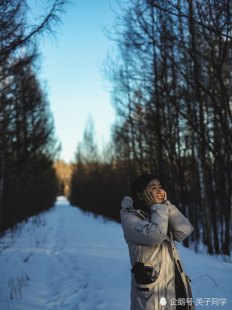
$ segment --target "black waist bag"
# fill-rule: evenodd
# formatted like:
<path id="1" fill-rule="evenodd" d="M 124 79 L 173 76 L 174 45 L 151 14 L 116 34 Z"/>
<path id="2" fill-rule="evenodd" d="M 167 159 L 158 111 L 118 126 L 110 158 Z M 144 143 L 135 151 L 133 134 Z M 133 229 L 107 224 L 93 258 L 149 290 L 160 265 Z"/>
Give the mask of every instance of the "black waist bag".
<path id="1" fill-rule="evenodd" d="M 158 276 L 157 272 L 153 269 L 153 267 L 148 266 L 144 266 L 144 264 L 140 262 L 136 262 L 131 270 L 131 271 L 134 275 L 136 283 L 141 284 L 150 284 L 156 281 L 158 277 Z"/>

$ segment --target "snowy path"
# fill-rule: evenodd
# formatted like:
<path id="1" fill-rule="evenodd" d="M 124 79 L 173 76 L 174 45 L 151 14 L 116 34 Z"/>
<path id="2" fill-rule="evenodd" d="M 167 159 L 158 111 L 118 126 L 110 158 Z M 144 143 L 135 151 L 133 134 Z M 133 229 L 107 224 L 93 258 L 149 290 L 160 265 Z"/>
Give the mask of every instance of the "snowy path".
<path id="1" fill-rule="evenodd" d="M 27 223 L 22 224 L 13 232 L 9 232 L 0 239 L 0 262 L 1 266 L 0 289 L 0 310 L 109 310 L 129 310 L 130 270 L 127 247 L 124 241 L 120 225 L 113 222 L 106 222 L 83 213 L 77 208 L 70 206 L 65 198 L 59 198 L 54 208 L 47 212 L 31 218 Z M 192 278 L 193 286 L 194 302 L 198 298 L 202 298 L 202 305 L 197 305 L 197 309 L 212 308 L 219 308 L 225 310 L 232 310 L 232 264 L 224 262 L 218 258 L 195 253 L 178 245 L 187 273 Z M 226 305 L 216 305 L 220 298 L 227 299 Z M 206 298 L 210 299 L 207 307 Z M 213 297 L 216 302 L 212 305 Z"/>
<path id="2" fill-rule="evenodd" d="M 39 309 L 68 310 L 99 310 L 104 309 L 121 310 L 129 308 L 129 301 L 128 290 L 129 284 L 128 273 L 129 265 L 126 246 L 122 241 L 122 232 L 117 223 L 105 223 L 100 219 L 84 214 L 77 208 L 70 206 L 65 198 L 60 198 L 53 209 L 29 220 L 25 225 L 21 226 L 17 234 L 13 233 L 8 234 L 0 240 L 0 248 L 11 246 L 1 251 L 0 258 L 1 266 L 5 266 L 1 272 L 0 287 L 0 310 L 12 309 L 33 310 Z"/>

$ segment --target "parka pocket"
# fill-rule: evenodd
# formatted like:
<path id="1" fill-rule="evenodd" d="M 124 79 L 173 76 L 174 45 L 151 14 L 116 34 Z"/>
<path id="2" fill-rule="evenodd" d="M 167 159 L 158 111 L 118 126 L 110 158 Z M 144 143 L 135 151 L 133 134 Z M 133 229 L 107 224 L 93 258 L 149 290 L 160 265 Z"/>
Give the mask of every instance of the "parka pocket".
<path id="1" fill-rule="evenodd" d="M 149 284 L 145 284 L 143 285 L 138 283 L 136 284 L 137 286 L 137 293 L 140 298 L 144 298 L 146 299 L 148 298 L 153 294 L 155 286 L 156 286 L 156 282 L 154 282 Z"/>

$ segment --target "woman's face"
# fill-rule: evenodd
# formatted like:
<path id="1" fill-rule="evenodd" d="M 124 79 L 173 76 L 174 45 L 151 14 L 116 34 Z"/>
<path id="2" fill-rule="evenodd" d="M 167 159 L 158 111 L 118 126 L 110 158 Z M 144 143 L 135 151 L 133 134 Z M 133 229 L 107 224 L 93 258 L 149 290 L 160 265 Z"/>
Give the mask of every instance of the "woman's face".
<path id="1" fill-rule="evenodd" d="M 165 195 L 165 191 L 163 190 L 159 180 L 155 179 L 154 179 L 150 181 L 146 187 L 145 190 L 151 193 L 157 200 L 162 201 L 163 201 Z"/>

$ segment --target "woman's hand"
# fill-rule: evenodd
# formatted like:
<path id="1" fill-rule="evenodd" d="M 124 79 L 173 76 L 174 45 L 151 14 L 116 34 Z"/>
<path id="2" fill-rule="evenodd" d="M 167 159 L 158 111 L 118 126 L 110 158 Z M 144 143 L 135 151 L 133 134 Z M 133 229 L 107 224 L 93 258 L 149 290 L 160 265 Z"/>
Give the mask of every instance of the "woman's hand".
<path id="1" fill-rule="evenodd" d="M 129 196 L 124 196 L 121 202 L 121 207 L 124 208 L 133 208 L 133 201 L 131 197 Z"/>
<path id="2" fill-rule="evenodd" d="M 162 190 L 164 189 L 160 189 L 156 192 L 155 197 L 157 202 L 155 203 L 164 203 L 167 199 L 167 195 L 166 191 Z"/>
<path id="3" fill-rule="evenodd" d="M 164 203 L 167 199 L 167 193 L 162 189 L 161 189 L 154 193 L 150 191 L 145 190 L 140 194 L 139 198 L 144 201 L 147 206 L 150 206 L 154 204 L 159 204 Z"/>

